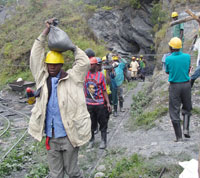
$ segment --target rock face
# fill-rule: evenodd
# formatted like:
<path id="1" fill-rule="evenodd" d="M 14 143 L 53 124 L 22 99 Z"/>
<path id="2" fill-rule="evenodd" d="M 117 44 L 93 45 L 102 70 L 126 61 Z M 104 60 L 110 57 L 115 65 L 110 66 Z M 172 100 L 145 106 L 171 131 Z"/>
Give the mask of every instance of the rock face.
<path id="1" fill-rule="evenodd" d="M 136 10 L 130 7 L 120 8 L 122 9 L 116 9 L 108 11 L 100 11 L 96 13 L 89 19 L 88 23 L 90 27 L 98 39 L 104 40 L 107 44 L 108 49 L 112 51 L 116 51 L 122 55 L 123 57 L 128 58 L 134 55 L 141 54 L 151 54 L 155 52 L 150 49 L 153 44 L 153 37 L 151 33 L 152 27 L 150 20 L 150 6 L 144 5 L 140 10 Z M 148 60 L 151 58 L 147 59 Z"/>

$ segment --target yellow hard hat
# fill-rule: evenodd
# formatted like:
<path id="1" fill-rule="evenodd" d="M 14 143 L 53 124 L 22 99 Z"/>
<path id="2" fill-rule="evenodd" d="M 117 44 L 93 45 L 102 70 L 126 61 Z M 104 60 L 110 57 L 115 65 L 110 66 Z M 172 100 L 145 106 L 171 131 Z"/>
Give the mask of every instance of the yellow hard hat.
<path id="1" fill-rule="evenodd" d="M 139 59 L 140 58 L 136 58 L 137 62 Z"/>
<path id="2" fill-rule="evenodd" d="M 172 12 L 171 16 L 172 18 L 177 17 L 178 17 L 178 13 L 176 12 Z"/>
<path id="3" fill-rule="evenodd" d="M 102 59 L 102 61 L 105 61 L 107 59 L 105 55 Z"/>
<path id="4" fill-rule="evenodd" d="M 181 49 L 182 47 L 182 43 L 181 39 L 177 37 L 172 37 L 174 38 L 171 38 L 170 42 L 167 44 L 174 49 Z"/>
<path id="5" fill-rule="evenodd" d="M 140 58 L 143 58 L 143 55 L 140 55 Z"/>
<path id="6" fill-rule="evenodd" d="M 118 56 L 114 56 L 113 55 L 112 60 L 114 60 L 114 61 L 119 59 L 119 57 Z"/>
<path id="7" fill-rule="evenodd" d="M 63 64 L 64 63 L 64 59 L 61 53 L 54 51 L 49 51 L 46 56 L 45 63 L 54 64 L 61 64 L 59 63 Z"/>

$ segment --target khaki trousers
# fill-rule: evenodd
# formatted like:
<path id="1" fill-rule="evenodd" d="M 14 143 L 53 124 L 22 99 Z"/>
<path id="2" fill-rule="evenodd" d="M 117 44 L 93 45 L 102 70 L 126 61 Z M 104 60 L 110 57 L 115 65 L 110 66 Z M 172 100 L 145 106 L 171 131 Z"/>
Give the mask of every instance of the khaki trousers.
<path id="1" fill-rule="evenodd" d="M 137 77 L 137 71 L 132 71 L 131 73 L 131 77 Z"/>
<path id="2" fill-rule="evenodd" d="M 64 173 L 66 173 L 69 177 L 70 178 L 83 178 L 83 176 L 78 166 L 78 152 L 79 148 L 74 148 L 70 142 L 67 136 L 66 137 L 58 138 L 50 138 L 49 142 L 50 148 L 51 149 L 47 151 L 47 158 L 49 166 L 50 172 L 49 178 L 64 178 Z"/>

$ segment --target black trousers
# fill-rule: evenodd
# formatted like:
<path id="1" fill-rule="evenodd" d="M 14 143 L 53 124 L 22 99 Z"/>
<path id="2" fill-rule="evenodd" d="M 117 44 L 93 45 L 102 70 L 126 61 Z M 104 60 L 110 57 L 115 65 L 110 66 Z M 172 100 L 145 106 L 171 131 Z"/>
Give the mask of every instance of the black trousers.
<path id="1" fill-rule="evenodd" d="M 191 115 L 192 104 L 191 101 L 191 87 L 190 82 L 185 82 L 181 83 L 170 83 L 169 90 L 169 111 L 170 117 L 173 123 L 174 122 L 180 122 L 180 113 L 181 103 L 182 105 L 182 113 L 183 115 L 188 114 L 186 115 Z"/>
<path id="2" fill-rule="evenodd" d="M 90 113 L 91 121 L 91 131 L 94 132 L 96 130 L 97 126 L 98 122 L 100 126 L 99 130 L 102 132 L 106 132 L 107 130 L 108 120 L 105 106 L 103 105 L 87 105 L 88 112 Z"/>

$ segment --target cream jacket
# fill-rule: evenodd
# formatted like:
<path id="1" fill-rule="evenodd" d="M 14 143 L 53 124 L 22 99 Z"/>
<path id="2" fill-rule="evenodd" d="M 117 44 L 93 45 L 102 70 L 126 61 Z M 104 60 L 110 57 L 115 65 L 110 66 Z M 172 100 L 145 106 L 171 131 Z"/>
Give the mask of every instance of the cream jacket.
<path id="1" fill-rule="evenodd" d="M 138 71 L 138 69 L 139 65 L 137 61 L 133 61 L 130 63 L 131 71 L 136 71 L 134 72 Z"/>
<path id="2" fill-rule="evenodd" d="M 68 137 L 71 143 L 74 147 L 78 147 L 88 142 L 91 136 L 91 121 L 89 113 L 88 113 L 84 94 L 83 87 L 84 79 L 88 71 L 90 66 L 90 62 L 88 58 L 84 52 L 76 46 L 75 54 L 75 64 L 71 70 L 70 68 L 67 72 L 68 75 L 59 81 L 57 89 L 58 101 L 62 121 Z M 30 62 L 30 68 L 35 80 L 37 89 L 41 88 L 40 97 L 36 98 L 36 104 L 32 110 L 32 114 L 30 119 L 29 126 L 28 130 L 29 134 L 39 141 L 41 141 L 44 134 L 46 111 L 48 100 L 48 96 L 47 79 L 49 75 L 48 73 L 47 66 L 44 62 L 45 54 L 45 36 L 41 34 L 35 41 L 31 51 Z"/>

